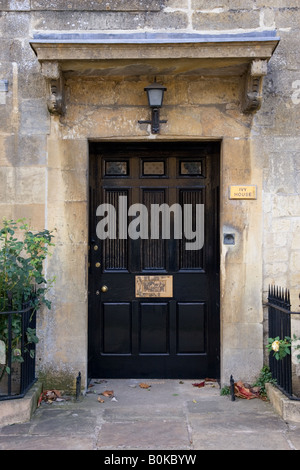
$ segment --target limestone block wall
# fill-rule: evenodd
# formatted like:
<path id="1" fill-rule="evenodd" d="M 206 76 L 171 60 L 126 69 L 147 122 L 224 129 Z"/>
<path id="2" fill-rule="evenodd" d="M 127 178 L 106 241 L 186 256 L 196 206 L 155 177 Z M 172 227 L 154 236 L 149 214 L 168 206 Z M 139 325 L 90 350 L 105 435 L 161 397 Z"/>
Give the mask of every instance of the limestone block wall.
<path id="1" fill-rule="evenodd" d="M 221 168 L 221 229 L 229 228 L 236 233 L 236 246 L 221 248 L 221 380 L 226 383 L 231 373 L 237 378 L 249 381 L 258 373 L 263 362 L 264 352 L 262 337 L 265 324 L 262 306 L 270 282 L 291 288 L 293 310 L 299 309 L 300 275 L 300 205 L 299 190 L 300 158 L 300 57 L 299 52 L 300 4 L 284 0 L 225 0 L 221 1 L 185 0 L 82 1 L 78 0 L 0 0 L 0 217 L 26 217 L 35 229 L 57 227 L 56 246 L 53 256 L 46 265 L 48 272 L 57 276 L 56 286 L 51 293 L 53 304 L 52 312 L 40 312 L 38 329 L 40 339 L 37 358 L 39 372 L 49 384 L 60 388 L 73 387 L 79 369 L 86 378 L 87 350 L 87 263 L 88 139 L 146 140 L 152 138 L 147 126 L 137 124 L 138 119 L 148 119 L 149 112 L 143 89 L 154 78 L 146 76 L 99 78 L 66 76 L 66 95 L 67 109 L 64 117 L 50 117 L 46 103 L 48 91 L 40 70 L 40 65 L 29 44 L 34 31 L 51 31 L 154 32 L 244 32 L 276 29 L 281 41 L 268 65 L 268 74 L 264 81 L 264 97 L 261 110 L 253 116 L 244 116 L 240 110 L 240 79 L 161 76 L 160 80 L 168 87 L 161 117 L 169 121 L 163 127 L 160 139 L 220 139 L 222 143 Z M 258 198 L 254 201 L 229 201 L 228 185 L 241 183 L 258 185 Z M 295 321 L 293 327 L 297 330 L 299 322 Z"/>

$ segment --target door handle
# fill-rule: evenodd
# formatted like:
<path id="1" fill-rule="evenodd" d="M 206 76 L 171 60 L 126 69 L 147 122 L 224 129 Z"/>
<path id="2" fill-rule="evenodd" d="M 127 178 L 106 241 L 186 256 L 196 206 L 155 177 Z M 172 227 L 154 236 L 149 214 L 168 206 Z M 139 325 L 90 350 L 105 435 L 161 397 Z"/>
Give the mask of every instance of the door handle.
<path id="1" fill-rule="evenodd" d="M 108 287 L 105 285 L 104 284 L 101 288 L 101 290 L 104 294 L 105 293 L 108 291 Z"/>

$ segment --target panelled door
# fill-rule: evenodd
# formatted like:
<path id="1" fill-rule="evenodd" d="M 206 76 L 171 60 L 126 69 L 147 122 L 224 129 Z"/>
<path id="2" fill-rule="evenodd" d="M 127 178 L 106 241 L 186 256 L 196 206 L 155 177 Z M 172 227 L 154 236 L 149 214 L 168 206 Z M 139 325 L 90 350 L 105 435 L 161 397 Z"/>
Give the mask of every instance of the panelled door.
<path id="1" fill-rule="evenodd" d="M 141 144 L 125 143 L 93 143 L 90 147 L 89 281 L 89 377 L 126 378 L 188 378 L 219 377 L 219 208 L 219 143 L 164 143 L 154 142 Z"/>

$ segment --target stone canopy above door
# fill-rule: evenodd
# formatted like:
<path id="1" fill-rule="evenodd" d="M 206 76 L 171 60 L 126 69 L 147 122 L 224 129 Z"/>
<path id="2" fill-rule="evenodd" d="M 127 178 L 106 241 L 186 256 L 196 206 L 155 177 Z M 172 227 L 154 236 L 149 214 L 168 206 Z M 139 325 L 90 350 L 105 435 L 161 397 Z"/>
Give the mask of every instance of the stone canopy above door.
<path id="1" fill-rule="evenodd" d="M 267 65 L 280 40 L 275 31 L 255 31 L 250 33 L 232 34 L 164 33 L 120 33 L 78 32 L 59 33 L 55 32 L 35 32 L 30 44 L 41 65 L 41 72 L 48 82 L 49 86 L 48 108 L 50 113 L 56 115 L 64 114 L 64 76 L 100 76 L 104 77 L 141 75 L 156 76 L 164 75 L 181 76 L 222 77 L 238 76 L 243 77 L 241 81 L 242 105 L 241 111 L 246 114 L 253 113 L 260 109 L 263 97 L 263 79 L 267 72 Z"/>

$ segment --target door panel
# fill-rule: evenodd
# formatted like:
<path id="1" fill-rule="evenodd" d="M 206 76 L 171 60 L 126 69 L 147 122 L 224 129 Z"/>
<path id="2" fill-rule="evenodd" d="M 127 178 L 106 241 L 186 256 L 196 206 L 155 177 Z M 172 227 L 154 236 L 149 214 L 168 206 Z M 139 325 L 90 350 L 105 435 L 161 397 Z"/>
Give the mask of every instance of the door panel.
<path id="1" fill-rule="evenodd" d="M 168 303 L 148 303 L 140 302 L 140 354 L 169 354 L 169 308 Z"/>
<path id="2" fill-rule="evenodd" d="M 162 143 L 156 142 L 147 144 L 129 144 L 95 143 L 90 145 L 90 219 L 89 224 L 90 240 L 89 263 L 89 373 L 91 377 L 174 378 L 219 377 L 219 247 L 218 223 L 219 143 Z M 201 204 L 204 208 L 204 245 L 195 249 L 187 249 L 195 240 L 190 239 L 198 228 L 197 223 L 200 219 L 197 211 Z M 115 226 L 108 223 L 107 212 L 103 212 L 103 204 L 109 204 L 113 209 Z M 144 276 L 144 290 L 141 298 L 136 291 L 137 276 Z M 99 222 L 113 238 L 99 239 L 97 229 Z M 166 275 L 173 289 L 164 291 Z M 162 217 L 160 211 L 166 204 L 169 210 Z"/>
<path id="3" fill-rule="evenodd" d="M 131 332 L 132 315 L 130 303 L 109 303 L 103 302 L 102 311 L 102 336 L 103 354 L 131 354 L 132 349 Z"/>
<path id="4" fill-rule="evenodd" d="M 193 303 L 188 302 L 184 303 L 178 302 L 177 319 L 177 350 L 178 354 L 206 354 L 205 333 L 205 304 L 197 302 Z"/>

